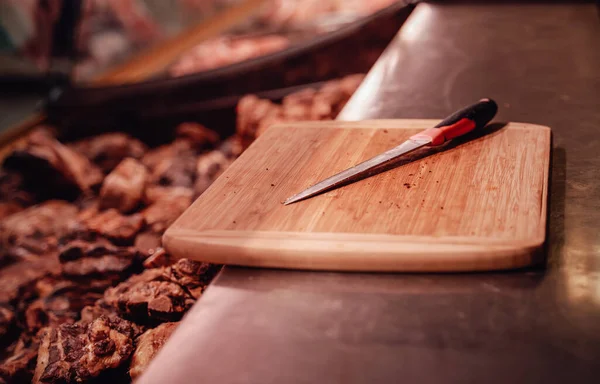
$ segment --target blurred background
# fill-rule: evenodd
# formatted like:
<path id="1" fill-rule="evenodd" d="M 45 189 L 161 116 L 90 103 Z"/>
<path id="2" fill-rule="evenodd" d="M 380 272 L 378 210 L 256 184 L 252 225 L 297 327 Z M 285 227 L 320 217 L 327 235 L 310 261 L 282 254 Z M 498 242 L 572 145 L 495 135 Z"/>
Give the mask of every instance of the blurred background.
<path id="1" fill-rule="evenodd" d="M 43 110 L 62 119 L 66 116 L 75 121 L 74 114 L 90 106 L 105 115 L 107 110 L 127 108 L 126 115 L 138 115 L 141 109 L 147 110 L 163 100 L 166 93 L 177 107 L 194 102 L 232 97 L 226 104 L 230 104 L 245 94 L 329 80 L 354 73 L 368 72 L 409 13 L 404 8 L 410 1 L 376 0 L 180 0 L 174 1 L 140 0 L 0 0 L 0 130 L 5 130 L 37 111 Z M 125 90 L 123 84 L 134 85 Z"/>
<path id="2" fill-rule="evenodd" d="M 0 130 L 9 127 L 44 106 L 49 97 L 55 96 L 66 87 L 111 86 L 208 73 L 204 79 L 223 79 L 218 69 L 241 63 L 235 70 L 241 79 L 250 70 L 242 62 L 287 51 L 275 61 L 304 60 L 304 72 L 315 71 L 315 75 L 298 75 L 298 70 L 286 68 L 285 80 L 260 85 L 237 89 L 231 83 L 240 84 L 239 79 L 227 79 L 228 91 L 219 96 L 236 94 L 321 81 L 351 73 L 366 72 L 381 53 L 401 23 L 399 18 L 373 29 L 370 35 L 355 30 L 368 17 L 388 7 L 395 8 L 391 15 L 395 15 L 407 1 L 379 0 L 180 0 L 174 1 L 146 0 L 0 0 Z M 333 41 L 345 40 L 346 46 L 363 45 L 357 65 L 344 71 L 348 52 L 342 57 L 323 58 L 318 51 L 319 39 Z M 189 80 L 188 86 L 195 89 L 205 88 L 205 84 Z M 217 95 L 208 93 L 202 99 L 214 99 Z M 263 66 L 263 73 L 269 69 L 268 59 Z M 77 100 L 86 99 L 78 93 Z M 313 69 L 316 62 L 320 69 Z"/>
<path id="3" fill-rule="evenodd" d="M 232 0 L 182 0 L 169 2 L 153 0 L 2 0 L 0 39 L 2 46 L 2 74 L 27 74 L 51 71 L 66 71 L 76 81 L 86 81 L 101 71 L 143 49 L 175 36 L 182 31 L 207 19 L 236 2 Z"/>

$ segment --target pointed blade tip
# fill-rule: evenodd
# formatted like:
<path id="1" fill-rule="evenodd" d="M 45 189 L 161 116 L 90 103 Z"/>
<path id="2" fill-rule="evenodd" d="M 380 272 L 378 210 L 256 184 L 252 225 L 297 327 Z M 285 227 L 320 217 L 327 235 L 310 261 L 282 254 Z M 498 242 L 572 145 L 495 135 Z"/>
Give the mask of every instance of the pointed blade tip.
<path id="1" fill-rule="evenodd" d="M 295 195 L 290 197 L 284 201 L 283 205 L 289 205 L 296 202 L 300 201 L 306 198 L 308 196 L 306 196 L 301 193 Z"/>
<path id="2" fill-rule="evenodd" d="M 294 201 L 295 203 L 294 197 L 289 197 L 291 198 L 286 199 L 283 204 L 285 206 L 293 203 Z"/>

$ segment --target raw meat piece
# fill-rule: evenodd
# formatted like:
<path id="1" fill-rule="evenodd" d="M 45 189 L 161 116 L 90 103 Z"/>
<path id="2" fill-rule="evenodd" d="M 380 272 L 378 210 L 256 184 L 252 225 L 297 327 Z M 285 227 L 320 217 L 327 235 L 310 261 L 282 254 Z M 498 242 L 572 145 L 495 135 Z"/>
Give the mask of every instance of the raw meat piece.
<path id="1" fill-rule="evenodd" d="M 339 113 L 364 78 L 364 74 L 351 75 L 341 79 L 329 81 L 316 91 L 310 89 L 306 89 L 296 93 L 287 96 L 283 99 L 282 104 L 286 121 L 315 120 L 327 120 L 334 119 Z"/>
<path id="2" fill-rule="evenodd" d="M 244 149 L 248 147 L 253 140 L 258 136 L 258 132 L 263 132 L 266 128 L 268 124 L 275 122 L 284 121 L 284 116 L 281 106 L 275 104 L 268 100 L 261 99 L 254 95 L 248 95 L 239 100 L 237 107 L 237 126 L 236 130 L 242 141 L 242 145 Z"/>
<path id="3" fill-rule="evenodd" d="M 0 221 L 9 216 L 22 210 L 23 208 L 20 204 L 13 202 L 0 202 Z"/>
<path id="4" fill-rule="evenodd" d="M 79 240 L 91 243 L 109 243 L 108 239 L 97 232 L 91 231 L 84 223 L 98 215 L 97 204 L 88 208 L 81 210 L 78 215 L 76 220 L 74 220 L 69 228 L 69 231 L 58 239 L 58 243 L 59 249 L 63 249 L 64 247 L 69 245 L 71 241 Z"/>
<path id="5" fill-rule="evenodd" d="M 170 322 L 168 323 L 164 323 L 153 329 L 148 330 L 137 339 L 137 346 L 133 355 L 130 367 L 130 376 L 134 380 L 141 375 L 154 357 L 166 342 L 178 325 L 178 323 Z"/>
<path id="6" fill-rule="evenodd" d="M 165 267 L 171 265 L 174 261 L 170 255 L 162 248 L 158 248 L 158 249 L 142 263 L 145 268 L 154 268 Z"/>
<path id="7" fill-rule="evenodd" d="M 118 247 L 111 244 L 107 240 L 93 242 L 89 242 L 81 240 L 74 240 L 62 249 L 59 255 L 63 275 L 72 278 L 82 278 L 99 277 L 104 279 L 119 280 L 141 264 L 142 254 L 134 247 Z"/>
<path id="8" fill-rule="evenodd" d="M 177 156 L 167 157 L 160 161 L 154 168 L 151 174 L 150 181 L 154 184 L 165 186 L 192 187 L 195 179 L 195 173 L 196 157 L 194 153 L 190 151 L 180 152 Z"/>
<path id="9" fill-rule="evenodd" d="M 304 24 L 311 22 L 316 17 L 322 16 L 326 14 L 335 12 L 338 8 L 337 2 L 330 0 L 306 0 L 299 2 L 292 0 L 276 0 L 271 2 L 267 3 L 263 12 L 262 17 L 267 24 L 279 26 L 289 25 Z"/>
<path id="10" fill-rule="evenodd" d="M 170 189 L 172 193 L 166 194 L 161 198 L 144 210 L 143 209 L 142 214 L 147 225 L 154 233 L 162 234 L 192 203 L 192 197 L 187 191 Z"/>
<path id="11" fill-rule="evenodd" d="M 361 73 L 357 74 L 349 75 L 344 77 L 339 80 L 339 86 L 340 88 L 348 98 L 351 97 L 363 81 L 366 75 Z"/>
<path id="12" fill-rule="evenodd" d="M 269 25 L 282 27 L 295 25 L 302 26 L 315 24 L 313 28 L 318 28 L 320 20 L 324 20 L 327 27 L 327 21 L 332 20 L 335 24 L 335 18 L 340 16 L 345 20 L 367 16 L 392 4 L 395 0 L 305 0 L 301 1 L 293 0 L 276 0 L 267 2 L 260 18 L 262 22 Z"/>
<path id="13" fill-rule="evenodd" d="M 88 202 L 84 208 L 78 213 L 76 223 L 81 224 L 85 223 L 89 220 L 91 220 L 100 214 L 99 204 L 97 200 L 93 200 Z M 77 227 L 77 225 L 74 227 L 80 229 L 83 227 Z M 90 234 L 93 232 L 89 232 Z"/>
<path id="14" fill-rule="evenodd" d="M 219 135 L 215 131 L 211 130 L 200 124 L 191 122 L 186 122 L 180 124 L 176 129 L 176 134 L 178 138 L 185 139 L 189 141 L 195 149 L 203 149 L 209 147 L 214 147 L 219 141 Z"/>
<path id="15" fill-rule="evenodd" d="M 147 269 L 138 275 L 134 275 L 130 277 L 126 280 L 120 284 L 116 286 L 105 291 L 103 302 L 107 305 L 115 308 L 118 306 L 114 305 L 119 299 L 119 296 L 129 291 L 131 287 L 141 283 L 146 283 L 155 280 L 160 279 L 164 268 L 156 268 L 152 269 Z"/>
<path id="16" fill-rule="evenodd" d="M 222 151 L 215 150 L 203 155 L 199 157 L 196 166 L 197 178 L 206 178 L 214 181 L 232 162 L 229 158 L 228 159 Z"/>
<path id="17" fill-rule="evenodd" d="M 217 149 L 224 154 L 228 159 L 236 159 L 243 151 L 242 143 L 240 137 L 236 135 L 236 136 L 231 137 L 224 141 Z"/>
<path id="18" fill-rule="evenodd" d="M 102 316 L 109 316 L 112 314 L 116 314 L 113 308 L 97 305 L 90 305 L 84 307 L 81 312 L 80 322 L 85 324 L 90 323 L 96 319 Z"/>
<path id="19" fill-rule="evenodd" d="M 47 327 L 42 333 L 35 372 L 33 382 L 48 383 L 68 383 L 85 381 L 98 376 L 102 372 L 116 368 L 127 361 L 133 352 L 133 339 L 136 331 L 131 323 L 118 317 L 110 318 L 106 316 L 101 316 L 90 323 L 63 324 L 57 327 Z"/>
<path id="20" fill-rule="evenodd" d="M 105 316 L 111 318 L 117 316 L 115 309 L 110 306 L 102 305 L 101 300 L 93 305 L 84 307 L 81 312 L 81 318 L 80 323 L 90 323 L 95 320 L 102 316 Z"/>
<path id="21" fill-rule="evenodd" d="M 221 270 L 222 266 L 220 265 L 198 262 L 183 258 L 164 270 L 163 277 L 168 280 L 175 282 L 182 286 L 196 299 L 200 297 L 204 289 L 216 275 Z"/>
<path id="22" fill-rule="evenodd" d="M 287 121 L 296 121 L 307 120 L 312 117 L 311 121 L 315 119 L 320 120 L 327 118 L 331 118 L 331 113 L 330 109 L 327 113 L 322 113 L 319 115 L 313 116 L 312 112 L 314 100 L 317 94 L 317 90 L 313 89 L 305 89 L 287 96 L 282 101 L 283 112 Z"/>
<path id="23" fill-rule="evenodd" d="M 88 230 L 101 235 L 111 240 L 120 244 L 132 244 L 136 235 L 142 228 L 144 224 L 144 217 L 140 214 L 135 214 L 126 216 L 121 214 L 115 209 L 109 209 L 100 213 L 94 206 L 85 211 L 80 213 L 79 217 L 82 221 L 82 223 Z"/>
<path id="24" fill-rule="evenodd" d="M 89 324 L 98 319 L 102 317 L 107 318 L 112 321 L 120 320 L 123 319 L 119 316 L 114 308 L 108 305 L 107 306 L 102 299 L 97 301 L 94 305 L 84 307 L 81 312 L 81 320 L 78 322 L 81 324 Z M 138 337 L 147 329 L 143 326 L 134 323 L 130 323 L 132 331 L 132 336 L 134 340 Z"/>
<path id="25" fill-rule="evenodd" d="M 138 207 L 144 195 L 144 191 L 148 178 L 148 173 L 144 165 L 132 158 L 126 158 L 105 178 L 100 191 L 100 209 L 114 208 L 124 213 L 128 213 Z"/>
<path id="26" fill-rule="evenodd" d="M 8 245 L 16 245 L 24 239 L 34 239 L 38 240 L 44 237 L 59 237 L 63 235 L 68 231 L 72 220 L 77 216 L 77 208 L 73 205 L 63 201 L 51 200 L 24 210 L 7 217 L 0 221 L 0 238 Z"/>
<path id="27" fill-rule="evenodd" d="M 40 258 L 56 258 L 56 239 L 52 237 L 43 237 L 39 239 L 31 238 L 17 238 L 11 241 L 16 244 L 5 244 L 2 256 L 2 260 L 6 266 L 7 265 L 13 262 L 24 261 L 34 261 Z"/>
<path id="28" fill-rule="evenodd" d="M 334 119 L 339 113 L 356 90 L 364 78 L 363 74 L 359 74 L 355 75 L 351 75 L 344 78 L 326 83 L 317 93 L 314 99 L 311 120 Z M 319 116 L 325 116 L 322 118 Z"/>
<path id="29" fill-rule="evenodd" d="M 0 297 L 0 302 L 11 303 L 18 299 L 24 300 L 32 295 L 35 283 L 39 279 L 47 275 L 60 273 L 60 265 L 55 255 L 54 257 L 46 257 L 31 261 L 21 261 L 10 265 L 0 270 L 0 291 L 2 294 Z"/>
<path id="30" fill-rule="evenodd" d="M 150 205 L 159 201 L 167 199 L 189 197 L 191 200 L 193 192 L 190 188 L 182 187 L 167 187 L 152 185 L 147 188 L 145 192 L 145 196 L 144 200 L 146 204 Z"/>
<path id="31" fill-rule="evenodd" d="M 10 352 L 10 356 L 3 361 L 0 365 L 0 383 L 23 383 L 30 382 L 35 368 L 39 344 L 36 337 L 31 337 L 27 335 L 23 335 L 15 344 L 9 348 Z"/>
<path id="32" fill-rule="evenodd" d="M 42 328 L 46 326 L 56 327 L 62 324 L 71 324 L 75 322 L 79 319 L 81 310 L 87 305 L 92 305 L 96 301 L 102 297 L 102 291 L 94 290 L 84 286 L 71 283 L 69 285 L 60 287 L 50 294 L 34 301 L 29 306 L 25 312 L 25 324 L 29 332 L 34 334 Z"/>
<path id="33" fill-rule="evenodd" d="M 16 262 L 23 261 L 33 261 L 37 260 L 41 256 L 43 257 L 44 255 L 39 253 L 33 253 L 28 249 L 24 247 L 18 246 L 11 246 L 4 251 L 0 260 L 3 266 L 9 265 Z M 54 252 L 48 252 L 46 255 L 51 255 L 51 257 L 55 257 L 56 253 Z"/>
<path id="34" fill-rule="evenodd" d="M 16 261 L 34 260 L 40 257 L 52 257 L 56 249 L 56 237 L 61 236 L 68 231 L 71 221 L 75 218 L 77 207 L 62 201 L 49 201 L 12 214 L 0 220 L 0 265 L 6 265 Z"/>
<path id="35" fill-rule="evenodd" d="M 164 160 L 174 158 L 180 155 L 180 154 L 193 155 L 192 144 L 189 140 L 178 139 L 170 144 L 160 146 L 149 151 L 142 157 L 141 161 L 146 167 L 152 171 Z"/>
<path id="36" fill-rule="evenodd" d="M 171 282 L 158 280 L 158 281 L 143 282 L 132 284 L 125 289 L 125 287 L 118 286 L 114 289 L 120 288 L 123 292 L 112 302 L 110 289 L 105 292 L 105 300 L 110 304 L 118 308 L 120 313 L 133 320 L 142 323 L 179 320 L 183 315 L 195 302 L 194 298 L 179 285 Z"/>
<path id="37" fill-rule="evenodd" d="M 201 294 L 203 289 L 218 271 L 220 267 L 204 263 L 200 263 L 181 258 L 177 263 L 167 267 L 148 269 L 139 275 L 132 276 L 127 280 L 113 288 L 107 289 L 104 296 L 104 303 L 117 309 L 122 315 L 142 324 L 179 320 Z"/>
<path id="38" fill-rule="evenodd" d="M 245 37 L 243 36 L 237 37 L 219 37 L 203 42 L 184 54 L 169 70 L 171 76 L 176 77 L 220 67 L 243 61 L 285 49 L 290 45 L 290 40 L 283 36 L 272 35 L 268 36 Z"/>
<path id="39" fill-rule="evenodd" d="M 49 196 L 61 197 L 73 200 L 81 192 L 89 192 L 94 187 L 100 184 L 103 178 L 102 172 L 84 156 L 68 148 L 47 134 L 38 131 L 31 134 L 25 148 L 16 150 L 5 159 L 4 167 L 9 170 L 19 171 L 24 177 L 27 184 L 31 190 L 42 192 Z"/>
<path id="40" fill-rule="evenodd" d="M 43 237 L 39 239 L 23 237 L 25 238 L 17 238 L 14 246 L 9 249 L 9 253 L 16 256 L 21 259 L 30 259 L 50 253 L 55 250 L 56 244 L 56 239 L 53 237 Z"/>
<path id="41" fill-rule="evenodd" d="M 70 146 L 85 156 L 94 163 L 105 173 L 111 172 L 123 159 L 128 158 L 140 159 L 148 149 L 142 142 L 123 133 L 107 133 L 78 141 Z"/>
<path id="42" fill-rule="evenodd" d="M 41 278 L 35 282 L 34 288 L 34 292 L 36 296 L 41 298 L 50 296 L 54 293 L 63 289 L 64 288 L 69 288 L 73 286 L 74 282 L 69 280 L 63 279 L 61 275 L 54 275 Z"/>

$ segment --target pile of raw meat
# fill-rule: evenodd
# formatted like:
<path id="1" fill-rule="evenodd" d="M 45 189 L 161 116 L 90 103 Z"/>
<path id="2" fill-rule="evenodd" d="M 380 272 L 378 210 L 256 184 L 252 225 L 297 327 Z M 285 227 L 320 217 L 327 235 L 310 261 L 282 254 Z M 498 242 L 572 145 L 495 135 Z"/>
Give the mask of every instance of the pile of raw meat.
<path id="1" fill-rule="evenodd" d="M 169 67 L 168 72 L 171 77 L 178 77 L 222 67 L 281 51 L 297 43 L 337 29 L 346 23 L 371 14 L 393 4 L 397 0 L 274 0 L 265 2 L 253 23 L 245 28 L 248 30 L 212 38 L 199 44 L 183 54 Z M 361 55 L 373 55 L 377 58 L 383 49 L 375 46 L 362 47 Z M 318 73 L 319 69 L 313 68 L 314 72 Z M 326 67 L 327 63 L 319 64 Z"/>
<path id="2" fill-rule="evenodd" d="M 364 78 L 363 74 L 348 75 L 341 79 L 327 82 L 324 86 L 317 90 L 308 88 L 284 97 L 280 105 L 269 100 L 259 98 L 254 95 L 247 95 L 240 100 L 237 107 L 237 131 L 245 148 L 256 137 L 260 135 L 270 126 L 277 123 L 314 120 L 330 120 L 335 118 L 358 87 Z"/>
<path id="3" fill-rule="evenodd" d="M 358 17 L 368 15 L 378 11 L 396 2 L 398 0 L 305 0 L 301 1 L 293 0 L 273 0 L 266 3 L 262 16 L 263 22 L 271 26 L 294 25 L 303 25 L 314 23 L 315 19 L 326 17 L 334 17 L 342 15 Z"/>
<path id="4" fill-rule="evenodd" d="M 285 49 L 289 46 L 290 42 L 286 37 L 275 35 L 268 35 L 257 37 L 219 37 L 200 44 L 184 54 L 175 62 L 169 70 L 170 76 L 177 77 L 220 67 L 247 60 Z"/>
<path id="5" fill-rule="evenodd" d="M 334 118 L 356 88 L 363 76 L 354 76 L 327 84 L 320 90 L 307 90 L 288 96 L 281 105 L 249 95 L 241 101 L 238 110 L 238 133 L 224 141 L 213 131 L 195 123 L 185 123 L 177 127 L 175 141 L 152 149 L 125 133 L 108 133 L 71 143 L 60 143 L 50 127 L 39 127 L 30 134 L 23 146 L 17 148 L 4 159 L 0 173 L 0 331 L 0 382 L 70 383 L 79 382 L 129 382 L 139 376 L 168 338 L 186 312 L 200 297 L 221 266 L 184 259 L 174 260 L 161 246 L 161 236 L 167 228 L 231 163 L 251 141 L 273 122 Z"/>

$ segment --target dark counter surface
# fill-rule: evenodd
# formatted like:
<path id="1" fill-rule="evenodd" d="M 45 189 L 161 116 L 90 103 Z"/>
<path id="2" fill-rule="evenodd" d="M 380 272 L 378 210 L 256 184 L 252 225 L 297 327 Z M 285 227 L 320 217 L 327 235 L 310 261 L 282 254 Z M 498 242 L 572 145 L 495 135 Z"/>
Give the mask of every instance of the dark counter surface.
<path id="1" fill-rule="evenodd" d="M 554 142 L 551 179 L 547 266 L 518 271 L 477 274 L 350 274 L 227 268 L 197 304 L 139 382 L 148 383 L 203 381 L 225 383 L 373 383 L 377 382 L 464 383 L 597 382 L 600 372 L 600 139 L 600 24 L 595 4 L 551 4 L 537 3 L 528 5 L 508 4 L 420 4 L 339 117 L 348 120 L 370 118 L 439 118 L 482 97 L 494 97 L 501 109 L 496 119 L 536 123 L 552 127 Z"/>

